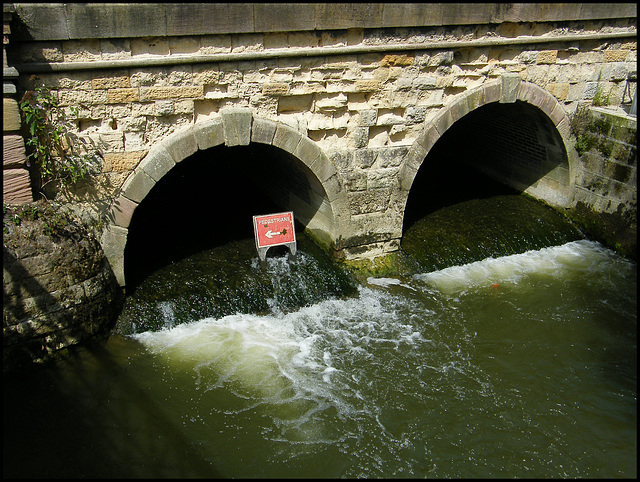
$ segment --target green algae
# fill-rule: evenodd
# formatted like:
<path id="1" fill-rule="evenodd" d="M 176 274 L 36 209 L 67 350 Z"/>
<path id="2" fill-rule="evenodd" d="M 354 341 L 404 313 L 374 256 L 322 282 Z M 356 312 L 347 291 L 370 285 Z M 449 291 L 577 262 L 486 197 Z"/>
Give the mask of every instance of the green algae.
<path id="1" fill-rule="evenodd" d="M 541 203 L 522 195 L 508 195 L 482 199 L 477 199 L 443 208 L 423 218 L 408 229 L 402 239 L 401 248 L 404 253 L 412 258 L 425 270 L 432 271 L 469 263 L 492 257 L 506 256 L 557 245 L 584 238 L 581 232 L 559 213 Z"/>

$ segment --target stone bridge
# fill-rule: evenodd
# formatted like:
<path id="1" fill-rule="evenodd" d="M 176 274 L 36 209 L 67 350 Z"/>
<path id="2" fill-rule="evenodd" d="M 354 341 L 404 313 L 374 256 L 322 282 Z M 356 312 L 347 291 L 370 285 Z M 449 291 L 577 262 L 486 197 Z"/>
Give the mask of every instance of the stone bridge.
<path id="1" fill-rule="evenodd" d="M 578 154 L 570 120 L 580 106 L 600 105 L 620 111 L 628 107 L 636 88 L 636 4 L 143 4 L 13 4 L 6 5 L 5 30 L 5 108 L 11 95 L 8 78 L 17 86 L 15 98 L 38 82 L 53 90 L 62 108 L 80 107 L 74 128 L 78 136 L 99 150 L 103 160 L 100 174 L 71 193 L 71 204 L 85 219 L 108 219 L 101 227 L 102 246 L 122 287 L 126 284 L 125 252 L 139 214 L 157 191 L 171 197 L 171 189 L 159 186 L 179 179 L 208 175 L 208 193 L 255 189 L 285 210 L 293 210 L 301 227 L 343 259 L 372 259 L 398 250 L 408 199 L 424 189 L 450 189 L 464 172 L 478 172 L 560 209 L 583 203 L 599 213 L 635 207 L 635 151 L 614 166 L 594 165 Z M 428 172 L 431 164 L 448 165 L 447 174 L 418 185 L 418 172 Z M 233 203 L 227 203 L 222 216 L 234 216 Z M 254 214 L 264 214 L 257 203 Z"/>

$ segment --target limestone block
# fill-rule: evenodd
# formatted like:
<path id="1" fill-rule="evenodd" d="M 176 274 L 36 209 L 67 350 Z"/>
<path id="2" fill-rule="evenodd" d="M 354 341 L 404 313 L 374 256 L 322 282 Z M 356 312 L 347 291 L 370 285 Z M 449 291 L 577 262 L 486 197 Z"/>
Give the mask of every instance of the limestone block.
<path id="1" fill-rule="evenodd" d="M 385 190 L 394 184 L 397 174 L 399 168 L 389 168 L 387 169 L 375 169 L 367 171 L 367 189 L 372 190 Z"/>
<path id="2" fill-rule="evenodd" d="M 451 65 L 454 60 L 454 51 L 446 51 L 444 52 L 439 52 L 430 57 L 427 64 L 430 67 L 434 67 L 446 65 Z"/>
<path id="3" fill-rule="evenodd" d="M 185 130 L 179 131 L 173 134 L 161 142 L 161 144 L 166 150 L 176 163 L 177 163 L 187 158 L 195 153 L 198 149 L 198 144 L 192 129 L 187 129 Z"/>
<path id="4" fill-rule="evenodd" d="M 521 78 L 519 74 L 515 73 L 505 73 L 500 75 L 501 83 L 501 92 L 500 103 L 513 103 L 517 100 L 521 82 Z"/>
<path id="5" fill-rule="evenodd" d="M 330 130 L 334 128 L 334 122 L 332 117 L 319 114 L 314 114 L 307 119 L 307 128 L 312 131 L 319 130 Z"/>
<path id="6" fill-rule="evenodd" d="M 125 286 L 124 265 L 124 251 L 128 233 L 128 229 L 112 224 L 107 226 L 101 237 L 100 243 L 107 258 L 114 274 L 120 286 Z"/>
<path id="7" fill-rule="evenodd" d="M 413 79 L 412 79 L 408 77 L 401 77 L 396 80 L 395 85 L 395 89 L 398 91 L 406 91 L 411 89 L 412 87 Z"/>
<path id="8" fill-rule="evenodd" d="M 356 215 L 379 212 L 384 212 L 388 206 L 390 195 L 390 191 L 387 189 L 374 189 L 376 190 L 371 190 L 352 192 L 349 193 L 349 204 L 352 215 Z"/>
<path id="9" fill-rule="evenodd" d="M 489 84 L 482 85 L 483 94 L 485 103 L 497 102 L 501 99 L 502 81 L 498 82 L 493 82 Z"/>
<path id="10" fill-rule="evenodd" d="M 109 103 L 108 90 L 93 90 L 89 91 L 75 90 L 62 90 L 58 92 L 59 104 L 62 107 L 71 105 L 72 106 L 86 105 L 105 104 Z"/>
<path id="11" fill-rule="evenodd" d="M 98 39 L 93 39 L 87 38 L 82 40 L 69 40 L 62 43 L 63 57 L 65 62 L 76 62 L 100 60 L 101 58 L 100 43 Z"/>
<path id="12" fill-rule="evenodd" d="M 139 98 L 139 93 L 137 88 L 131 88 L 123 89 L 117 88 L 119 89 L 111 89 L 107 90 L 108 96 L 108 103 L 112 104 L 117 103 L 126 103 L 137 102 Z"/>
<path id="13" fill-rule="evenodd" d="M 400 124 L 404 124 L 405 120 L 400 111 L 396 110 L 390 111 L 379 110 L 376 123 L 377 126 L 391 125 Z"/>
<path id="14" fill-rule="evenodd" d="M 225 142 L 226 146 L 249 145 L 251 138 L 251 128 L 253 117 L 251 111 L 245 108 L 227 108 L 220 111 L 222 117 Z"/>
<path id="15" fill-rule="evenodd" d="M 538 52 L 536 60 L 536 64 L 554 64 L 556 63 L 558 51 L 556 50 L 546 50 Z"/>
<path id="16" fill-rule="evenodd" d="M 389 147 L 385 149 L 381 149 L 378 153 L 376 165 L 380 168 L 384 169 L 389 168 L 395 168 L 400 166 L 403 162 L 409 151 L 409 148 L 405 146 L 399 146 L 397 147 Z"/>
<path id="17" fill-rule="evenodd" d="M 215 118 L 200 122 L 195 125 L 192 130 L 199 150 L 204 150 L 224 143 L 224 130 L 221 116 Z"/>
<path id="18" fill-rule="evenodd" d="M 309 166 L 319 180 L 325 187 L 328 195 L 330 191 L 338 192 L 336 190 L 341 188 L 337 185 L 331 187 L 326 183 L 331 179 L 337 179 L 337 171 L 335 167 L 322 152 L 313 162 L 310 166 Z"/>
<path id="19" fill-rule="evenodd" d="M 131 88 L 130 76 L 113 76 L 111 77 L 106 77 L 94 78 L 91 82 L 92 88 L 96 90 L 101 89 Z"/>
<path id="20" fill-rule="evenodd" d="M 315 104 L 315 108 L 319 110 L 335 110 L 341 108 L 346 107 L 348 99 L 347 96 L 339 92 L 338 95 L 331 95 L 321 96 L 316 100 Z"/>
<path id="21" fill-rule="evenodd" d="M 3 201 L 10 204 L 19 204 L 31 202 L 33 201 L 29 172 L 23 169 L 3 169 Z"/>
<path id="22" fill-rule="evenodd" d="M 3 132 L 14 131 L 20 130 L 21 122 L 20 113 L 18 108 L 18 104 L 16 100 L 8 98 L 3 98 Z"/>
<path id="23" fill-rule="evenodd" d="M 122 132 L 106 132 L 102 133 L 92 133 L 87 135 L 87 136 L 96 148 L 103 152 L 120 152 L 124 151 L 124 137 Z"/>
<path id="24" fill-rule="evenodd" d="M 330 157 L 331 161 L 336 167 L 338 169 L 342 171 L 348 171 L 354 169 L 354 154 L 352 150 L 338 150 L 331 152 Z"/>
<path id="25" fill-rule="evenodd" d="M 138 151 L 146 149 L 145 135 L 145 131 L 133 131 L 129 132 L 124 132 L 124 146 L 127 151 Z"/>
<path id="26" fill-rule="evenodd" d="M 155 102 L 149 102 L 141 103 L 137 102 L 132 104 L 131 105 L 131 115 L 134 117 L 152 116 L 155 115 Z M 92 110 L 92 116 L 96 117 L 95 116 Z"/>
<path id="27" fill-rule="evenodd" d="M 155 101 L 155 115 L 160 116 L 168 116 L 174 114 L 174 105 L 173 101 L 169 100 L 164 100 L 160 101 Z"/>
<path id="28" fill-rule="evenodd" d="M 344 180 L 345 188 L 349 191 L 363 191 L 367 189 L 367 175 L 366 171 L 359 170 L 357 171 L 348 171 L 344 173 Z"/>
<path id="29" fill-rule="evenodd" d="M 279 122 L 278 121 L 272 144 L 273 145 L 282 149 L 290 153 L 293 153 L 301 140 L 302 136 L 297 131 Z"/>
<path id="30" fill-rule="evenodd" d="M 170 55 L 169 38 L 150 37 L 144 38 L 135 38 L 131 39 L 131 52 L 133 56 L 149 54 L 154 55 Z"/>
<path id="31" fill-rule="evenodd" d="M 119 198 L 115 200 L 110 213 L 110 218 L 115 225 L 125 228 L 128 228 L 132 215 L 139 204 L 121 195 Z"/>
<path id="32" fill-rule="evenodd" d="M 337 173 L 323 180 L 319 178 L 321 180 L 327 196 L 327 200 L 331 203 L 333 203 L 337 200 L 343 198 L 345 195 L 341 182 L 339 181 Z M 336 217 L 337 216 L 341 215 L 340 209 L 341 205 L 337 204 L 333 206 Z M 331 172 L 330 166 L 326 161 L 321 165 L 326 169 L 320 170 L 323 172 Z M 322 156 L 318 159 L 321 159 L 325 156 Z M 315 169 L 314 172 L 318 172 Z M 346 212 L 346 205 L 345 210 Z"/>
<path id="33" fill-rule="evenodd" d="M 251 131 L 251 142 L 254 142 L 271 145 L 276 131 L 277 126 L 276 122 L 267 119 L 259 118 L 254 118 Z"/>
<path id="34" fill-rule="evenodd" d="M 347 93 L 356 91 L 356 82 L 352 80 L 341 80 L 337 81 L 327 81 L 325 91 L 329 93 Z"/>
<path id="35" fill-rule="evenodd" d="M 105 167 L 105 171 L 123 172 L 133 170 L 138 164 L 141 158 L 145 155 L 146 151 L 136 151 L 134 152 L 110 153 L 104 153 Z"/>
<path id="36" fill-rule="evenodd" d="M 138 169 L 131 174 L 124 183 L 122 190 L 122 195 L 135 202 L 140 203 L 155 185 L 156 181 L 153 179 L 145 172 L 141 169 Z"/>
<path id="37" fill-rule="evenodd" d="M 381 126 L 373 128 L 375 127 L 370 128 L 370 135 L 369 140 L 368 147 L 373 148 L 378 147 L 382 147 L 387 145 L 389 141 L 389 130 L 388 126 Z"/>
<path id="38" fill-rule="evenodd" d="M 413 65 L 414 61 L 414 55 L 406 54 L 386 54 L 380 61 L 380 66 L 408 66 Z"/>
<path id="39" fill-rule="evenodd" d="M 285 95 L 289 92 L 290 83 L 275 82 L 277 83 L 271 83 L 263 84 L 262 91 L 263 95 L 270 95 L 274 96 Z"/>
<path id="40" fill-rule="evenodd" d="M 193 114 L 195 110 L 195 101 L 190 99 L 176 101 L 173 103 L 174 107 L 174 114 Z"/>
<path id="41" fill-rule="evenodd" d="M 455 120 L 449 110 L 444 110 L 435 117 L 432 124 L 440 135 L 443 135 L 446 131 L 455 121 Z"/>
<path id="42" fill-rule="evenodd" d="M 196 86 L 184 86 L 180 87 L 170 86 L 146 87 L 140 87 L 140 100 L 143 101 L 169 99 L 202 98 L 204 95 L 204 89 L 202 85 L 198 85 Z"/>
<path id="43" fill-rule="evenodd" d="M 355 84 L 355 92 L 369 92 L 378 90 L 380 86 L 380 81 L 376 79 L 365 79 L 361 80 L 357 80 Z"/>
<path id="44" fill-rule="evenodd" d="M 27 160 L 24 141 L 22 137 L 18 135 L 3 135 L 3 169 L 16 168 L 20 169 L 24 167 Z"/>
<path id="45" fill-rule="evenodd" d="M 374 163 L 376 159 L 378 154 L 376 150 L 364 148 L 355 150 L 354 155 L 355 165 L 363 169 L 367 169 L 371 167 Z"/>
<path id="46" fill-rule="evenodd" d="M 301 139 L 293 153 L 293 155 L 299 159 L 303 162 L 308 166 L 312 166 L 317 158 L 322 155 L 322 151 L 316 143 L 305 137 L 301 137 Z"/>
<path id="47" fill-rule="evenodd" d="M 354 142 L 355 148 L 362 148 L 367 146 L 368 142 L 369 132 L 369 128 L 360 126 L 359 127 L 355 127 L 351 129 L 351 136 Z"/>
<path id="48" fill-rule="evenodd" d="M 362 126 L 375 126 L 377 122 L 377 116 L 378 114 L 377 109 L 368 109 L 364 110 L 359 111 L 360 116 L 360 120 L 359 124 Z"/>
<path id="49" fill-rule="evenodd" d="M 414 78 L 413 82 L 412 87 L 421 90 L 433 89 L 438 88 L 438 78 L 430 76 L 428 77 L 419 77 Z"/>
<path id="50" fill-rule="evenodd" d="M 38 42 L 34 43 L 28 42 L 20 42 L 18 45 L 20 59 L 25 62 L 61 62 L 64 60 L 61 42 Z"/>
<path id="51" fill-rule="evenodd" d="M 628 56 L 629 52 L 628 50 L 604 50 L 604 62 L 622 62 L 626 61 Z"/>
<path id="52" fill-rule="evenodd" d="M 171 54 L 179 54 L 194 53 L 199 51 L 200 45 L 197 39 L 192 37 L 169 37 L 169 49 Z"/>
<path id="53" fill-rule="evenodd" d="M 140 168 L 150 176 L 153 180 L 158 181 L 176 165 L 175 161 L 162 145 L 158 145 L 149 151 L 140 164 Z"/>
<path id="54" fill-rule="evenodd" d="M 278 99 L 278 113 L 287 112 L 306 112 L 310 110 L 313 100 L 313 96 L 309 94 L 305 95 L 293 95 L 282 97 Z"/>
<path id="55" fill-rule="evenodd" d="M 569 92 L 569 88 L 570 84 L 568 83 L 551 83 L 546 86 L 546 89 L 559 100 L 563 101 L 567 100 Z"/>

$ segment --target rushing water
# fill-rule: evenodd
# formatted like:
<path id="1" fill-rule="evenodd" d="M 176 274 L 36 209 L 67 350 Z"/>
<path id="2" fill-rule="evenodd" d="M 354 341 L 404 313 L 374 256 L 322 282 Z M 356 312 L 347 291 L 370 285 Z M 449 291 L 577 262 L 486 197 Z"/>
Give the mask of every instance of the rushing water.
<path id="1" fill-rule="evenodd" d="M 577 241 L 435 270 L 421 270 L 355 284 L 333 269 L 305 242 L 294 260 L 289 255 L 270 257 L 262 267 L 255 252 L 245 256 L 248 243 L 238 243 L 206 252 L 160 271 L 129 298 L 116 333 L 107 344 L 29 376 L 5 378 L 4 476 L 117 477 L 637 477 L 636 378 L 636 265 L 592 241 Z M 228 265 L 227 283 L 216 281 L 215 265 Z M 260 280 L 260 289 L 247 285 L 247 279 Z"/>

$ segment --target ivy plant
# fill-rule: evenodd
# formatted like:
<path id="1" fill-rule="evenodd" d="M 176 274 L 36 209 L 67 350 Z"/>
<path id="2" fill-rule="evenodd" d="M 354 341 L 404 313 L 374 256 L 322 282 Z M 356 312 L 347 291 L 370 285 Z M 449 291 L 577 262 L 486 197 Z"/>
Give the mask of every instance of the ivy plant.
<path id="1" fill-rule="evenodd" d="M 73 120 L 78 118 L 79 107 L 75 106 L 70 108 L 73 119 L 69 119 L 64 109 L 60 107 L 57 100 L 49 89 L 43 85 L 25 93 L 19 105 L 26 130 L 26 143 L 28 154 L 28 167 L 32 160 L 38 169 L 42 179 L 41 192 L 50 184 L 56 187 L 69 189 L 80 180 L 86 178 L 88 174 L 99 172 L 100 162 L 97 158 L 98 153 L 91 150 L 84 139 L 78 139 L 71 130 Z"/>

